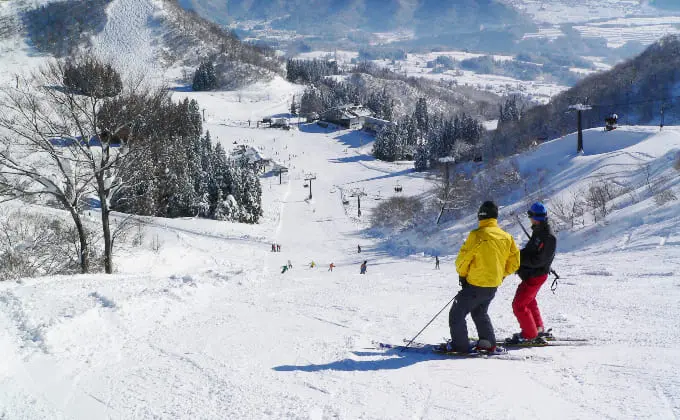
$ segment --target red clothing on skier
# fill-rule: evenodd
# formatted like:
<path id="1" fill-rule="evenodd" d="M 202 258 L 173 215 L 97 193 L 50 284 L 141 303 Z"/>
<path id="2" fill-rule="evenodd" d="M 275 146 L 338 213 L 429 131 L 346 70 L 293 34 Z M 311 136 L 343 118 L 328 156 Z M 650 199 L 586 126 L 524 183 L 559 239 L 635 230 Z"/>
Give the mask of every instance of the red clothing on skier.
<path id="1" fill-rule="evenodd" d="M 529 340 L 536 338 L 540 327 L 543 331 L 544 325 L 537 302 L 536 297 L 540 289 L 547 279 L 548 275 L 546 274 L 541 276 L 535 277 L 522 281 L 519 285 L 512 303 L 513 311 L 520 325 L 522 337 Z"/>
<path id="2" fill-rule="evenodd" d="M 534 203 L 528 213 L 532 223 L 532 235 L 525 248 L 520 251 L 520 267 L 517 273 L 522 281 L 517 290 L 512 305 L 513 311 L 521 327 L 521 339 L 532 340 L 538 336 L 539 330 L 543 332 L 544 326 L 535 296 L 547 279 L 556 250 L 556 239 L 547 220 L 547 210 L 542 203 Z"/>

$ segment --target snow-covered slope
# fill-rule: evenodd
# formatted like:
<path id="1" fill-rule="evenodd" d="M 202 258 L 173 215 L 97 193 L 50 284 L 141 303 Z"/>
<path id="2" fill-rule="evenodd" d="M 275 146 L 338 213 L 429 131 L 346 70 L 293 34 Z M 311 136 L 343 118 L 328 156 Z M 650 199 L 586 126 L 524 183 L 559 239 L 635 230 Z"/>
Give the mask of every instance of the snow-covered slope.
<path id="1" fill-rule="evenodd" d="M 203 220 L 144 220 L 142 245 L 119 245 L 116 256 L 117 274 L 43 278 L 0 283 L 0 417 L 40 419 L 143 418 L 333 418 L 350 419 L 417 418 L 436 419 L 467 418 L 672 418 L 680 416 L 677 343 L 680 338 L 678 201 L 656 206 L 652 195 L 645 193 L 642 165 L 649 164 L 655 179 L 669 177 L 663 188 L 676 189 L 675 154 L 680 147 L 680 128 L 623 127 L 611 132 L 585 131 L 585 154 L 577 155 L 574 134 L 542 145 L 533 151 L 515 158 L 526 180 L 540 172 L 549 207 L 560 194 L 569 194 L 602 177 L 638 188 L 637 204 L 621 196 L 605 221 L 560 234 L 560 249 L 554 267 L 563 276 L 555 295 L 546 288 L 538 295 L 547 325 L 558 335 L 590 338 L 589 346 L 512 350 L 512 359 L 446 359 L 439 356 L 376 350 L 371 340 L 397 342 L 416 334 L 459 289 L 453 261 L 467 231 L 475 224 L 472 216 L 451 224 L 441 233 L 422 231 L 384 243 L 365 234 L 371 208 L 394 193 L 397 182 L 407 195 L 425 195 L 432 183 L 426 174 L 413 173 L 411 163 L 382 163 L 369 156 L 371 137 L 362 133 L 305 125 L 290 131 L 256 128 L 255 119 L 287 112 L 287 99 L 301 88 L 279 80 L 238 92 L 176 94 L 194 96 L 206 110 L 206 127 L 227 149 L 244 143 L 291 168 L 280 185 L 278 176 L 263 177 L 265 213 L 261 225 L 251 226 Z M 499 290 L 490 312 L 499 337 L 518 331 L 510 304 L 518 279 L 511 275 Z M 525 210 L 521 185 L 516 193 L 503 197 L 500 222 L 523 244 L 521 231 L 508 214 Z M 418 339 L 435 343 L 448 336 L 446 310 Z M 369 194 L 361 200 L 362 218 L 357 217 L 357 200 L 350 195 L 357 187 Z M 315 173 L 311 200 L 303 177 Z M 442 269 L 436 272 L 431 252 L 440 254 Z M 359 263 L 368 259 L 368 274 L 359 275 Z M 280 267 L 290 260 L 294 268 L 283 274 Z M 272 242 L 281 244 L 281 253 L 270 252 Z"/>
<path id="2" fill-rule="evenodd" d="M 210 57 L 224 70 L 223 78 L 228 79 L 227 83 L 235 87 L 259 80 L 270 79 L 280 66 L 277 60 L 222 33 L 208 22 L 190 14 L 175 3 L 158 0 L 113 0 L 109 2 L 101 1 L 97 4 L 82 4 L 82 11 L 75 2 L 61 2 L 54 0 L 31 2 L 20 0 L 11 0 L 0 3 L 0 59 L 4 70 L 0 76 L 0 80 L 13 79 L 15 73 L 26 74 L 45 63 L 57 50 L 64 55 L 71 50 L 83 52 L 88 48 L 96 55 L 110 63 L 125 77 L 137 84 L 141 79 L 149 83 L 171 85 L 184 85 L 188 83 L 200 61 Z M 82 39 L 76 40 L 69 37 L 95 9 L 101 12 L 100 24 L 91 24 Z M 47 12 L 36 13 L 44 5 L 55 7 Z M 69 16 L 69 12 L 83 13 L 77 17 Z M 42 48 L 36 46 L 35 39 L 40 39 Z M 35 13 L 28 24 L 28 13 Z M 49 48 L 53 44 L 60 44 L 60 48 Z M 50 20 L 48 25 L 40 24 L 44 20 Z M 229 57 L 221 60 L 225 54 Z"/>
<path id="3" fill-rule="evenodd" d="M 117 68 L 125 74 L 134 74 L 151 76 L 165 73 L 160 62 L 158 40 L 162 33 L 158 20 L 160 2 L 152 0 L 116 0 L 107 7 L 107 24 L 102 32 L 93 37 L 93 49 L 96 54 L 109 62 L 115 63 Z"/>

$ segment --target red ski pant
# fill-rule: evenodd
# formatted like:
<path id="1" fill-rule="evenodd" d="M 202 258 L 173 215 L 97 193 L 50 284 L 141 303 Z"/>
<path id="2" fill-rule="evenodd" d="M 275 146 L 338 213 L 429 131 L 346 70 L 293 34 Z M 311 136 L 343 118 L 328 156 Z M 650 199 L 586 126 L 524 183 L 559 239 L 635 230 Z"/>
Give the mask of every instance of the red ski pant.
<path id="1" fill-rule="evenodd" d="M 536 299 L 536 295 L 549 276 L 546 274 L 536 277 L 530 278 L 521 282 L 516 292 L 512 305 L 514 313 L 520 325 L 522 336 L 526 339 L 533 339 L 537 337 L 539 327 L 544 327 L 543 323 Z"/>

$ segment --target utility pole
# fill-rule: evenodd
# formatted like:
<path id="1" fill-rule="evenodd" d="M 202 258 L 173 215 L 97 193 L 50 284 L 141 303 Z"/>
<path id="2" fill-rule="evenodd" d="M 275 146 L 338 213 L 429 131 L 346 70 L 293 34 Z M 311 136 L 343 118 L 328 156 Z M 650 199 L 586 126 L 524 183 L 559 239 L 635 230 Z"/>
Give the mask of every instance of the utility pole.
<path id="1" fill-rule="evenodd" d="M 304 179 L 307 183 L 308 181 L 309 189 L 309 198 L 311 201 L 312 197 L 312 181 L 316 179 L 316 176 L 314 175 L 308 174 Z"/>
<path id="2" fill-rule="evenodd" d="M 357 190 L 359 189 L 355 190 L 351 196 L 353 197 L 357 197 L 358 201 L 358 217 L 361 217 L 361 203 L 360 201 L 362 196 L 366 196 L 367 194 L 362 190 Z"/>
<path id="3" fill-rule="evenodd" d="M 578 132 L 577 137 L 577 153 L 583 152 L 583 144 L 582 121 L 582 112 L 592 109 L 592 107 L 588 105 L 580 104 L 570 105 L 569 109 L 577 111 L 577 128 Z"/>

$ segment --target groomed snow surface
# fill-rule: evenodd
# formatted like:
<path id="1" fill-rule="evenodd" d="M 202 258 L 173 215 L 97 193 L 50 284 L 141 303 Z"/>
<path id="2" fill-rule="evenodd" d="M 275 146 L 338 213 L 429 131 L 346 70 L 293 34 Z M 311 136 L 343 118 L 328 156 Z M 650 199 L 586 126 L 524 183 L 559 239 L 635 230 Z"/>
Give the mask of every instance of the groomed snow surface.
<path id="1" fill-rule="evenodd" d="M 416 334 L 459 289 L 453 262 L 466 232 L 475 225 L 472 215 L 432 236 L 409 236 L 409 252 L 367 236 L 370 209 L 393 194 L 398 182 L 406 195 L 423 195 L 432 185 L 426 174 L 413 173 L 411 163 L 382 163 L 369 156 L 371 137 L 363 133 L 305 125 L 289 131 L 255 128 L 255 119 L 287 111 L 287 101 L 299 88 L 279 80 L 239 93 L 191 93 L 207 111 L 206 129 L 228 149 L 243 143 L 291 168 L 280 186 L 278 176 L 263 176 L 265 214 L 261 224 L 252 226 L 194 219 L 176 220 L 146 219 L 142 246 L 119 246 L 115 261 L 119 273 L 42 278 L 0 283 L 0 419 L 180 418 L 185 419 L 333 418 L 350 419 L 563 418 L 567 419 L 676 418 L 680 415 L 679 338 L 680 330 L 680 239 L 677 201 L 658 208 L 650 197 L 629 205 L 621 203 L 605 222 L 559 236 L 561 249 L 553 266 L 563 278 L 555 295 L 545 286 L 538 296 L 546 323 L 559 336 L 589 338 L 589 346 L 511 350 L 512 359 L 456 359 L 424 354 L 377 350 L 370 345 L 375 340 L 397 343 Z M 576 155 L 574 135 L 550 142 L 516 159 L 525 177 L 547 169 L 546 185 L 555 195 L 566 194 L 602 175 L 638 183 L 641 165 L 648 162 L 658 176 L 677 174 L 671 165 L 680 146 L 680 128 L 622 127 L 610 133 L 594 130 L 585 132 L 586 154 Z M 499 338 L 519 330 L 510 305 L 519 278 L 507 277 L 489 310 Z M 418 339 L 438 343 L 448 336 L 446 309 Z M 524 208 L 510 199 L 501 210 L 501 223 L 523 244 L 522 232 L 506 213 Z M 350 193 L 363 187 L 362 218 L 357 218 L 357 201 Z M 310 200 L 302 178 L 315 173 Z M 368 259 L 368 274 L 359 275 L 359 263 Z M 441 271 L 434 270 L 434 252 L 441 256 Z M 294 268 L 281 275 L 281 266 L 290 260 Z M 282 245 L 281 253 L 270 252 L 272 242 Z M 668 188 L 677 188 L 671 177 Z"/>

